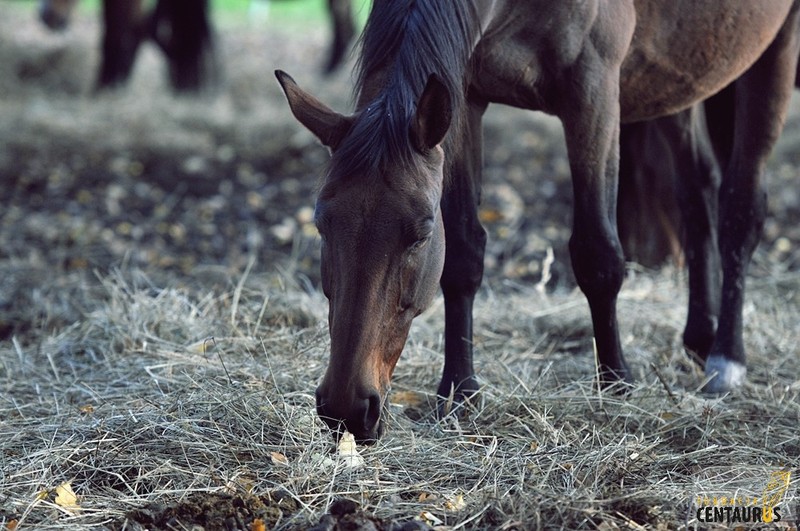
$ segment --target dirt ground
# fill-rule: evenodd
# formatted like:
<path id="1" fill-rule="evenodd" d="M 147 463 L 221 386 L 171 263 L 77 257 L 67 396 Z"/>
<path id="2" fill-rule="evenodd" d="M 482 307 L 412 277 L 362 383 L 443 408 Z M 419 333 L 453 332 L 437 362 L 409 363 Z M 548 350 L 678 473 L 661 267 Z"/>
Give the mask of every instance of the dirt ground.
<path id="1" fill-rule="evenodd" d="M 0 0 L 0 275 L 0 342 L 36 343 L 44 332 L 62 330 L 86 310 L 74 292 L 123 267 L 146 271 L 154 283 L 197 285 L 220 283 L 219 278 L 243 270 L 254 256 L 253 272 L 280 270 L 314 292 L 318 278 L 318 239 L 311 220 L 316 181 L 327 152 L 292 119 L 272 72 L 276 68 L 284 69 L 334 107 L 344 111 L 350 106 L 350 78 L 347 70 L 327 79 L 319 74 L 327 36 L 322 30 L 300 35 L 254 21 L 229 16 L 218 21 L 218 47 L 224 67 L 224 82 L 209 94 L 177 98 L 167 87 L 161 58 L 151 46 L 143 48 L 129 86 L 114 92 L 94 95 L 92 87 L 98 56 L 98 27 L 95 18 L 84 12 L 65 34 L 51 34 L 39 26 L 29 3 Z M 549 251 L 554 255 L 546 290 L 567 292 L 575 288 L 566 249 L 570 223 L 571 188 L 560 129 L 553 119 L 504 108 L 491 109 L 486 120 L 486 185 L 481 215 L 489 232 L 486 281 L 502 292 L 502 285 L 539 284 Z M 263 495 L 227 494 L 189 496 L 178 504 L 137 507 L 109 526 L 120 529 L 268 529 L 299 508 L 296 501 L 277 490 Z M 795 271 L 800 267 L 800 115 L 794 113 L 768 170 L 770 216 L 751 271 L 755 278 Z M 334 505 L 316 529 L 424 529 L 428 525 L 417 520 L 382 519 L 345 504 Z M 19 518 L 18 514 L 5 510 L 0 499 L 0 517 Z M 41 299 L 48 299 L 47 312 L 31 314 L 31 308 L 42 308 Z"/>

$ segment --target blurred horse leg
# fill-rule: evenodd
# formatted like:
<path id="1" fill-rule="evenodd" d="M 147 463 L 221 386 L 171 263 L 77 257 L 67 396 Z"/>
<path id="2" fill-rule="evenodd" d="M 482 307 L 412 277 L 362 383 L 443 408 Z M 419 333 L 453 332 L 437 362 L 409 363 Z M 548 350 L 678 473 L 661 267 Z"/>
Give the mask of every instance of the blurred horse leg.
<path id="1" fill-rule="evenodd" d="M 325 73 L 332 73 L 343 61 L 348 50 L 349 46 L 355 35 L 355 28 L 352 11 L 351 0 L 328 0 L 330 17 L 331 17 L 333 39 L 331 43 L 330 55 L 325 68 Z"/>
<path id="2" fill-rule="evenodd" d="M 189 92 L 198 91 L 217 80 L 219 67 L 214 51 L 213 32 L 209 14 L 209 0 L 193 0 L 189 2 L 182 0 L 159 0 L 151 17 L 150 28 L 150 35 L 166 56 L 168 62 L 170 82 L 175 90 L 181 92 Z"/>
<path id="3" fill-rule="evenodd" d="M 98 90 L 115 87 L 125 83 L 130 76 L 137 53 L 144 36 L 142 25 L 143 18 L 141 4 L 141 0 L 103 0 L 103 14 L 104 32 L 102 40 L 102 54 L 101 65 L 96 85 Z"/>
<path id="4" fill-rule="evenodd" d="M 672 138 L 666 132 L 668 125 L 662 122 L 673 120 L 669 117 L 622 125 L 620 133 L 620 158 L 617 221 L 619 236 L 626 259 L 648 267 L 659 267 L 671 259 L 679 264 L 683 260 L 680 237 L 680 217 L 674 191 L 677 169 Z"/>

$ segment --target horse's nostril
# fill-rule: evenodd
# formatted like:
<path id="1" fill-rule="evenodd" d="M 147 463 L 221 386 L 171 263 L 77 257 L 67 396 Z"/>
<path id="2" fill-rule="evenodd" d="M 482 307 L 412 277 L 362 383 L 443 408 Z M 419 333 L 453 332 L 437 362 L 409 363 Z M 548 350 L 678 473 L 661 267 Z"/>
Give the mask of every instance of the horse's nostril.
<path id="1" fill-rule="evenodd" d="M 380 420 L 382 402 L 380 396 L 377 392 L 373 392 L 366 398 L 366 411 L 364 417 L 364 427 L 366 432 L 373 432 L 377 426 Z"/>

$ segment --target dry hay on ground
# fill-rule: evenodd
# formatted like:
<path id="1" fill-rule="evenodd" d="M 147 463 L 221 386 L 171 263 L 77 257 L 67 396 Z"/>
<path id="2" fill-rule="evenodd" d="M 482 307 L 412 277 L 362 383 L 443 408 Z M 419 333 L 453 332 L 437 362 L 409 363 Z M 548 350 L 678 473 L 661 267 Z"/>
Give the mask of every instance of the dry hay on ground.
<path id="1" fill-rule="evenodd" d="M 326 301 L 298 278 L 317 275 L 314 238 L 297 236 L 303 223 L 295 213 L 308 211 L 322 150 L 293 120 L 269 71 L 286 68 L 337 109 L 346 109 L 350 78 L 315 79 L 316 66 L 325 38 L 246 26 L 223 28 L 219 36 L 228 82 L 216 100 L 176 101 L 164 91 L 163 66 L 153 49 L 145 48 L 129 89 L 100 99 L 89 95 L 97 53 L 97 18 L 85 16 L 73 32 L 56 38 L 44 34 L 26 3 L 0 2 L 1 172 L 7 183 L 0 244 L 0 528 L 37 529 L 227 529 L 307 528 L 331 511 L 343 527 L 388 529 L 416 521 L 453 529 L 522 528 L 651 529 L 700 528 L 690 507 L 696 495 L 760 494 L 771 472 L 784 468 L 795 471 L 785 502 L 794 504 L 798 497 L 798 366 L 800 278 L 798 271 L 797 114 L 790 117 L 782 146 L 770 166 L 771 212 L 749 282 L 746 337 L 750 358 L 749 384 L 729 398 L 709 399 L 697 393 L 703 377 L 680 349 L 680 332 L 685 311 L 685 282 L 681 275 L 633 273 L 620 298 L 623 341 L 640 384 L 627 398 L 597 394 L 592 385 L 591 328 L 584 298 L 571 287 L 565 242 L 569 235 L 569 180 L 562 142 L 553 125 L 509 109 L 491 109 L 486 120 L 486 185 L 482 217 L 490 236 L 486 283 L 476 307 L 476 361 L 484 389 L 466 419 L 435 422 L 429 402 L 441 371 L 442 329 L 441 301 L 417 320 L 395 376 L 388 435 L 377 446 L 359 449 L 365 466 L 350 470 L 314 414 L 313 390 L 327 363 Z M 548 292 L 530 287 L 543 276 L 548 248 L 556 251 Z M 252 252 L 259 257 L 249 276 L 242 272 Z"/>
<path id="2" fill-rule="evenodd" d="M 784 469 L 795 472 L 785 501 L 797 502 L 800 461 L 800 359 L 797 355 L 800 281 L 797 273 L 752 282 L 746 315 L 750 366 L 749 383 L 730 397 L 707 398 L 697 392 L 703 376 L 684 356 L 680 344 L 684 280 L 670 275 L 631 274 L 620 299 L 623 340 L 640 383 L 626 398 L 597 393 L 593 385 L 589 318 L 580 292 L 544 295 L 535 289 L 489 283 L 477 305 L 477 362 L 484 388 L 472 408 L 463 419 L 435 422 L 429 402 L 441 368 L 441 302 L 418 319 L 395 376 L 388 433 L 376 446 L 359 449 L 365 465 L 350 469 L 313 411 L 313 390 L 326 365 L 326 303 L 320 294 L 295 285 L 284 275 L 247 276 L 209 288 L 155 285 L 139 271 L 124 271 L 100 278 L 102 290 L 82 282 L 72 286 L 83 312 L 63 328 L 0 344 L 0 528 L 16 523 L 18 529 L 97 528 L 130 529 L 253 528 L 257 518 L 269 529 L 303 529 L 315 524 L 336 499 L 346 498 L 359 504 L 350 528 L 391 529 L 415 519 L 442 529 L 532 528 L 595 529 L 700 529 L 692 507 L 698 495 L 760 494 L 771 472 Z M 65 506 L 54 495 L 67 482 L 77 496 L 76 507 Z M 54 311 L 43 298 L 33 310 L 45 316 Z"/>

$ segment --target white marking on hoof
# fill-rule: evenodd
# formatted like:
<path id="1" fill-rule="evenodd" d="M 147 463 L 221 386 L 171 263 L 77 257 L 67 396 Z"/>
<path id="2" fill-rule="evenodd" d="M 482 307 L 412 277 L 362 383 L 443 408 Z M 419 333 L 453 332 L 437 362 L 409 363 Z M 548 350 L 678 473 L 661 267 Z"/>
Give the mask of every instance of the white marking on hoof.
<path id="1" fill-rule="evenodd" d="M 738 362 L 730 360 L 718 355 L 713 355 L 706 360 L 705 369 L 705 373 L 710 379 L 703 389 L 704 393 L 723 394 L 743 384 L 747 371 L 746 366 Z"/>

